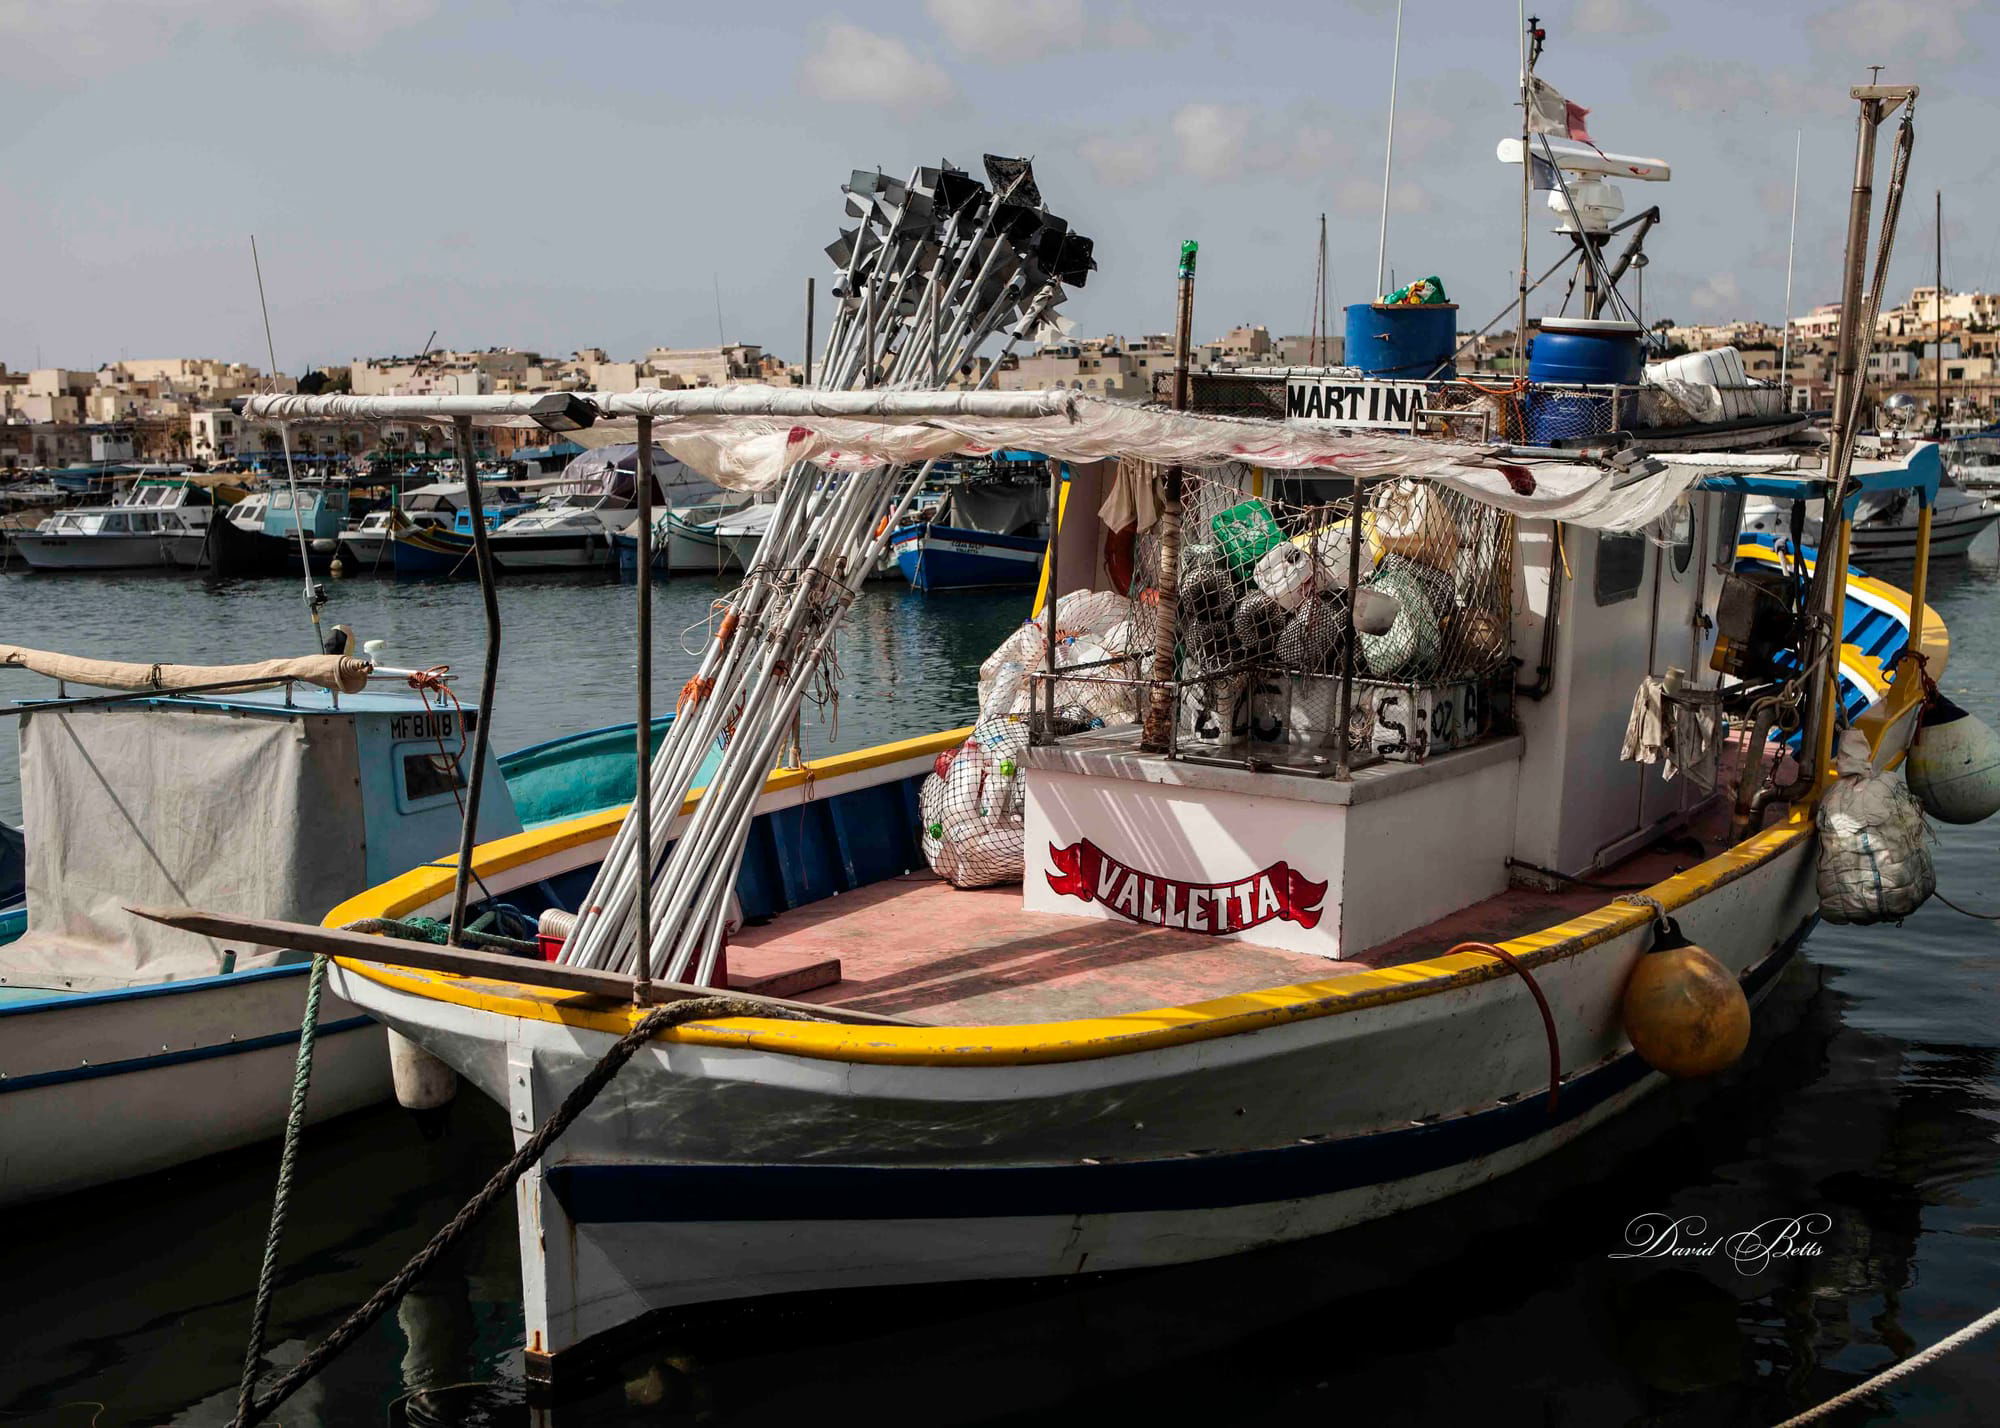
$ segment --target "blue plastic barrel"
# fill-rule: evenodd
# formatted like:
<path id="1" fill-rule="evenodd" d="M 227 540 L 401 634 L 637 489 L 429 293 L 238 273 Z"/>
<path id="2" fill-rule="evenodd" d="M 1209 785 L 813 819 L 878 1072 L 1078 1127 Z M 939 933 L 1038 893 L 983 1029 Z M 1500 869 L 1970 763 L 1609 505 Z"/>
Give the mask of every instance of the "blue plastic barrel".
<path id="1" fill-rule="evenodd" d="M 1456 304 L 1360 304 L 1347 306 L 1345 362 L 1368 376 L 1383 378 L 1425 379 L 1445 368 L 1440 376 L 1452 375 L 1451 363 L 1456 347 Z"/>
<path id="2" fill-rule="evenodd" d="M 1641 328 L 1627 321 L 1558 318 L 1546 320 L 1530 344 L 1528 378 L 1534 384 L 1525 401 L 1529 443 L 1548 446 L 1563 438 L 1595 437 L 1632 426 L 1637 417 L 1637 390 L 1643 367 Z M 1563 390 L 1562 386 L 1619 387 L 1633 389 L 1613 397 L 1612 392 Z"/>
<path id="3" fill-rule="evenodd" d="M 1575 319 L 1547 319 L 1530 345 L 1528 377 L 1534 382 L 1636 385 L 1642 376 L 1641 330 L 1636 324 L 1622 321 Z"/>

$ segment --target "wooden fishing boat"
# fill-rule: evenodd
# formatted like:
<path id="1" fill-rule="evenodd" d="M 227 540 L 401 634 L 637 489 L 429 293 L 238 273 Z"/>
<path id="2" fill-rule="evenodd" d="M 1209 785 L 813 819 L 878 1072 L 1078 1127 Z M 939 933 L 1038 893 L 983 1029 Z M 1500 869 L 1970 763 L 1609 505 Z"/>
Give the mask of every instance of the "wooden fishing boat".
<path id="1" fill-rule="evenodd" d="M 248 414 L 282 420 L 449 420 L 466 461 L 476 422 L 617 423 L 731 486 L 778 493 L 742 586 L 732 594 L 631 808 L 531 829 L 377 885 L 328 915 L 337 929 L 484 897 L 540 908 L 546 966 L 262 923 L 338 959 L 332 985 L 504 1107 L 512 1123 L 529 1373 L 544 1377 L 653 1315 L 766 1295 L 1111 1271 L 1203 1259 L 1326 1233 L 1482 1186 L 1588 1134 L 1676 1076 L 1711 1074 L 1744 1052 L 1754 1010 L 1819 918 L 1817 804 L 1836 784 L 1835 734 L 1853 773 L 1901 761 L 1949 641 L 1924 599 L 1936 466 L 1853 474 L 1868 199 L 1857 186 L 1832 450 L 1820 475 L 1651 458 L 1620 432 L 1494 444 L 1489 411 L 1418 436 L 1425 383 L 1313 373 L 1287 421 L 1136 407 L 1072 393 L 912 390 L 964 369 L 986 330 L 1030 330 L 1088 270 L 1089 245 L 1023 193 L 1025 161 L 987 158 L 992 195 L 960 170 L 853 175 L 848 204 L 872 223 L 829 248 L 845 285 L 820 389 L 429 398 L 253 397 Z M 979 723 L 797 768 L 777 767 L 806 692 L 822 688 L 833 634 L 935 461 L 1035 450 L 1068 469 L 1030 622 L 982 666 Z M 1901 488 L 1919 509 L 1914 588 L 1850 585 L 1846 564 L 1860 502 Z M 1821 501 L 1836 524 L 1816 565 L 1741 537 L 1749 496 Z M 1350 328 L 1392 347 L 1421 327 L 1450 341 L 1451 316 L 1366 304 Z M 1195 248 L 1182 247 L 1175 408 L 1186 408 Z M 1635 324 L 1599 322 L 1574 339 L 1627 370 L 1637 357 Z M 1914 90 L 1858 89 L 1866 170 L 1876 129 Z M 1520 406 L 1543 417 L 1582 390 L 1530 376 Z M 749 979 L 786 988 L 780 1004 L 704 1001 Z M 642 615 L 637 687 L 648 708 L 652 650 Z M 1007 258 L 1020 287 L 965 282 Z M 229 927 L 210 914 L 160 914 L 172 925 Z"/>
<path id="2" fill-rule="evenodd" d="M 1731 789 L 1785 752 L 1735 738 L 1712 796 L 1616 758 L 1632 679 L 1707 663 L 1722 564 L 1785 559 L 1728 525 L 1740 495 L 1718 480 L 1674 545 L 1588 533 L 1561 546 L 1548 522 L 1519 521 L 1515 648 L 1538 648 L 1556 605 L 1547 691 L 1478 737 L 1415 763 L 1381 761 L 1343 781 L 1148 754 L 1113 729 L 1028 750 L 1027 887 L 961 891 L 925 873 L 919 789 L 963 728 L 778 772 L 765 783 L 735 888 L 746 926 L 727 944 L 727 970 L 793 978 L 801 1004 L 910 1022 L 895 1026 L 732 1017 L 660 1033 L 522 1183 L 519 1200 L 530 1362 L 539 1373 L 619 1328 L 703 1302 L 860 1286 L 1117 1270 L 1219 1255 L 1345 1227 L 1480 1185 L 1572 1141 L 1666 1082 L 1635 1053 L 1617 1015 L 1625 980 L 1658 934 L 1655 906 L 1598 892 L 1600 882 L 1638 888 L 1759 999 L 1815 923 L 1813 820 L 1804 797 L 1768 826 L 1736 826 Z M 506 1106 L 520 1134 L 541 1121 L 646 1010 L 536 984 L 340 960 L 333 984 Z M 1846 624 L 1859 640 L 1841 659 L 1883 766 L 1899 759 L 1921 694 L 1905 646 L 1940 668 L 1949 644 L 1941 623 L 1891 586 L 1856 578 Z M 614 809 L 483 845 L 473 865 L 495 899 L 580 908 L 625 817 Z M 435 913 L 451 899 L 453 870 L 431 865 L 352 898 L 327 923 Z M 1060 544 L 1072 556 L 1100 546 L 1104 531 L 1071 514 Z M 1528 967 L 1551 1011 L 1544 1026 L 1531 989 L 1486 944 Z"/>

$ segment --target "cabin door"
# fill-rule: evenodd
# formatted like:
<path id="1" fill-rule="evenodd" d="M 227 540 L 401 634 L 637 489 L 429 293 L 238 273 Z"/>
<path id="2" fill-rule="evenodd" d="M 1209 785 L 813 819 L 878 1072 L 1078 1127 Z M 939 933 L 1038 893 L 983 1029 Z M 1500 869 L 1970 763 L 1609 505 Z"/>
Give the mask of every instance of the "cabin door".
<path id="1" fill-rule="evenodd" d="M 1683 502 L 1669 518 L 1671 543 L 1655 547 L 1653 590 L 1654 613 L 1649 672 L 1663 678 L 1670 668 L 1680 668 L 1690 682 L 1712 683 L 1714 677 L 1706 672 L 1705 642 L 1699 618 L 1704 608 L 1708 574 L 1704 533 L 1712 502 Z M 1669 781 L 1661 775 L 1661 765 L 1638 766 L 1642 776 L 1637 831 L 1649 829 L 1692 806 L 1701 796 L 1684 776 Z"/>

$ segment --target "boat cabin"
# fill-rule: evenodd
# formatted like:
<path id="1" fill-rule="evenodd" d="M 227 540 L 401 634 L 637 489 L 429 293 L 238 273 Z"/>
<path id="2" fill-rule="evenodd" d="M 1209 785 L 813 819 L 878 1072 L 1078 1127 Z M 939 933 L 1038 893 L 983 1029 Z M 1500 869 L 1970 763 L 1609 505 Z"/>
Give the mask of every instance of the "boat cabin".
<path id="1" fill-rule="evenodd" d="M 26 701 L 19 723 L 26 855 L 27 931 L 0 949 L 0 989 L 90 990 L 202 976 L 282 960 L 272 949 L 226 948 L 207 939 L 135 921 L 124 909 L 132 904 L 189 905 L 230 900 L 267 916 L 313 921 L 354 890 L 456 850 L 467 769 L 461 765 L 479 714 L 442 696 L 392 688 L 340 695 L 310 685 L 289 683 L 276 688 L 210 695 L 162 693 L 105 701 L 103 696 Z M 479 836 L 502 837 L 521 827 L 490 754 Z"/>

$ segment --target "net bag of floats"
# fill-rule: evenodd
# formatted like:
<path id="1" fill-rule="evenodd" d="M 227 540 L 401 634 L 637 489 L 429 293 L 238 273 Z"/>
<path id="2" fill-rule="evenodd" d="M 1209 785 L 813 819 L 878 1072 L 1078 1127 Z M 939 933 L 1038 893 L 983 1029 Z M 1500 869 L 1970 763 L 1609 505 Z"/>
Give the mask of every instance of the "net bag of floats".
<path id="1" fill-rule="evenodd" d="M 1020 882 L 1025 869 L 1025 758 L 1034 719 L 1046 717 L 1050 688 L 1032 677 L 1047 670 L 1049 638 L 1045 615 L 1038 614 L 1010 635 L 980 667 L 980 720 L 963 746 L 939 755 L 919 794 L 923 852 L 931 869 L 960 889 Z M 1056 603 L 1056 666 L 1068 675 L 1053 682 L 1054 724 L 1059 733 L 1122 727 L 1138 722 L 1141 712 L 1138 678 L 1143 654 L 1133 616 L 1135 603 L 1111 591 L 1076 591 Z"/>

